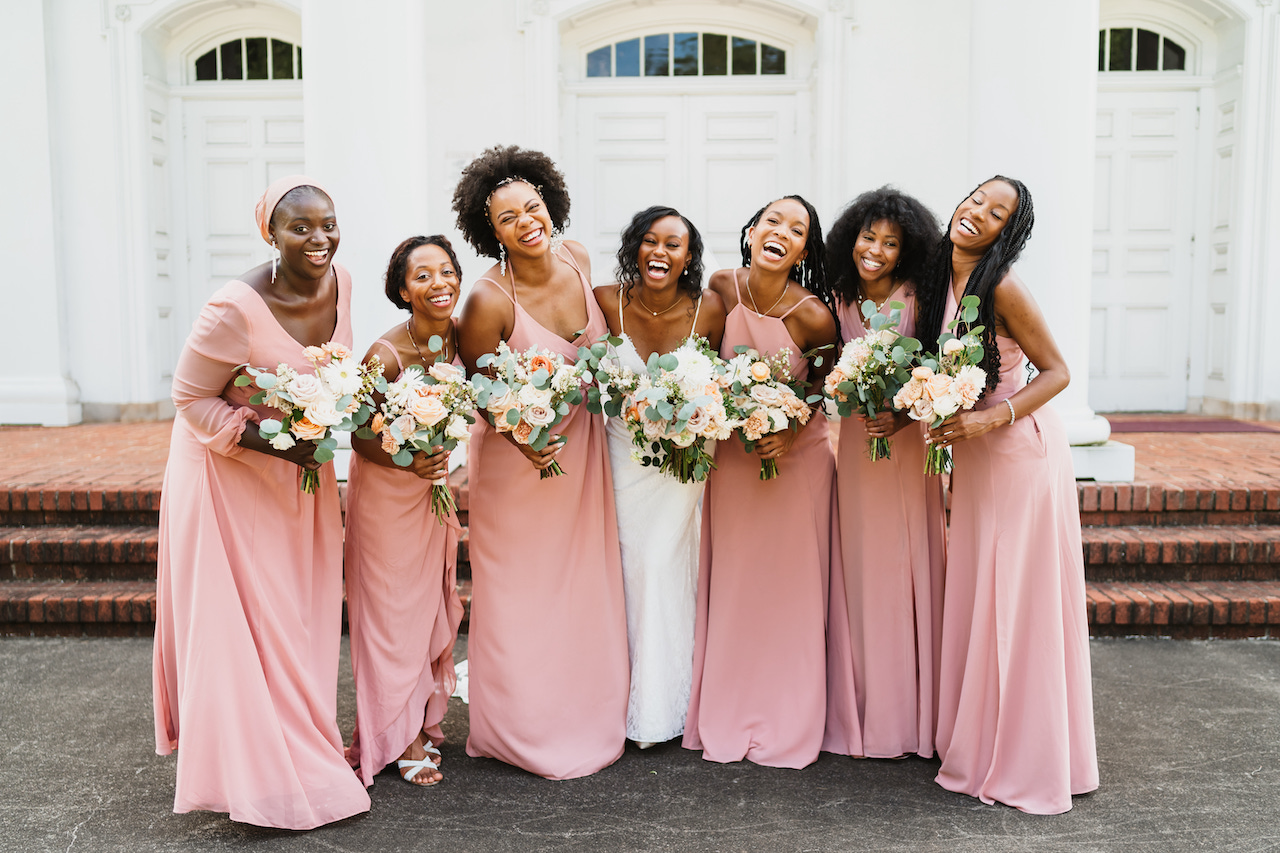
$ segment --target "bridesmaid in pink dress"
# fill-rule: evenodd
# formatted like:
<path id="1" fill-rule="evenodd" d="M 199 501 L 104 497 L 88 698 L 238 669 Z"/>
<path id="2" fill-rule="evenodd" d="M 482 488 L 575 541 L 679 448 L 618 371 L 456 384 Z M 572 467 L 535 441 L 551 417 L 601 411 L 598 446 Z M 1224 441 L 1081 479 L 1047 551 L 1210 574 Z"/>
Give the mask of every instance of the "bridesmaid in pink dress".
<path id="1" fill-rule="evenodd" d="M 847 608 L 854 682 L 865 757 L 894 758 L 912 754 L 933 757 L 945 549 L 945 523 L 941 478 L 924 475 L 925 428 L 902 413 L 882 412 L 873 420 L 860 415 L 842 419 L 837 464 L 837 484 L 846 600 L 832 600 L 832 608 Z M 939 235 L 936 219 L 918 200 L 886 186 L 859 196 L 836 222 L 828 237 L 828 272 L 836 298 L 843 342 L 866 334 L 861 305 L 869 299 L 887 316 L 892 302 L 903 303 L 898 331 L 907 337 L 915 334 L 915 287 Z M 868 436 L 892 437 L 891 458 L 872 461 L 867 452 Z"/>
<path id="2" fill-rule="evenodd" d="M 694 651 L 693 685 L 683 744 L 717 763 L 746 760 L 774 767 L 801 768 L 815 761 L 823 744 L 827 708 L 826 619 L 832 564 L 832 513 L 835 500 L 834 465 L 827 420 L 819 410 L 800 431 L 785 430 L 763 438 L 748 455 L 735 436 L 717 449 L 717 467 L 705 490 Z M 819 386 L 831 360 L 838 335 L 824 276 L 822 235 L 816 211 L 799 196 L 789 196 L 767 205 L 752 218 L 743 233 L 744 268 L 714 273 L 709 285 L 729 310 L 720 355 L 732 358 L 735 346 L 746 345 L 768 355 L 788 348 L 793 374 Z M 761 459 L 778 459 L 780 474 L 775 480 L 759 480 Z M 818 370 L 800 355 L 821 345 L 829 347 Z"/>
<path id="3" fill-rule="evenodd" d="M 331 199 L 312 179 L 294 175 L 271 184 L 257 206 L 262 237 L 280 248 L 280 261 L 258 266 L 220 288 L 201 311 L 174 371 L 173 396 L 177 411 L 162 494 L 153 685 L 157 753 L 179 752 L 174 812 L 201 810 L 228 812 L 233 820 L 270 827 L 308 829 L 369 810 L 369 797 L 345 761 L 335 716 L 342 605 L 342 524 L 333 465 L 316 466 L 310 441 L 277 451 L 259 433 L 257 423 L 280 412 L 248 402 L 255 389 L 233 386 L 242 364 L 271 368 L 283 362 L 304 373 L 314 372 L 303 347 L 332 341 L 350 346 L 350 274 L 332 262 L 340 237 Z M 320 486 L 313 495 L 299 490 L 300 467 L 320 468 Z"/>
<path id="4" fill-rule="evenodd" d="M 444 741 L 440 726 L 456 681 L 452 652 L 463 612 L 455 583 L 460 526 L 453 512 L 442 524 L 429 506 L 433 483 L 445 477 L 449 454 L 416 452 L 409 467 L 398 467 L 377 440 L 356 438 L 349 475 L 345 546 L 345 564 L 352 661 L 357 697 L 356 727 L 348 758 L 368 787 L 384 767 L 395 759 L 402 779 L 426 787 L 440 782 L 438 743 Z M 412 313 L 404 324 L 397 324 L 369 348 L 365 361 L 379 360 L 389 381 L 398 380 L 407 366 L 416 365 L 426 370 L 440 359 L 460 366 L 452 313 L 461 288 L 461 271 L 449 240 L 441 235 L 410 237 L 394 250 L 385 278 L 387 299 Z M 438 339 L 441 350 L 430 349 L 430 341 Z"/>
<path id="5" fill-rule="evenodd" d="M 951 528 L 945 594 L 937 748 L 943 761 L 936 781 L 948 789 L 1041 815 L 1069 811 L 1072 796 L 1095 790 L 1099 784 L 1094 733 L 1080 525 L 1069 447 L 1061 420 L 1046 403 L 1069 383 L 1068 369 L 1030 292 L 1010 268 L 1026 244 L 1034 219 L 1031 194 L 1020 181 L 998 176 L 979 186 L 954 212 L 937 266 L 920 289 L 920 337 L 932 339 L 955 317 L 959 298 L 973 293 L 982 299 L 978 323 L 985 326 L 987 391 L 974 410 L 957 414 L 929 432 L 931 442 L 953 448 Z M 1040 371 L 1027 383 L 1024 354 Z"/>
<path id="6" fill-rule="evenodd" d="M 481 417 L 473 431 L 470 462 L 470 550 L 474 592 L 469 633 L 470 755 L 495 758 L 551 779 L 567 779 L 591 774 L 615 761 L 623 752 L 628 694 L 628 651 L 619 545 L 603 418 L 577 405 L 557 427 L 562 439 L 537 452 L 496 431 Z M 587 251 L 577 243 L 560 242 L 554 230 L 568 220 L 569 200 L 561 173 L 544 154 L 514 147 L 491 148 L 466 167 L 453 198 L 460 231 L 479 253 L 500 259 L 472 288 L 459 321 L 461 355 L 468 368 L 505 339 L 514 351 L 537 345 L 576 360 L 577 348 L 607 333 L 607 325 L 591 291 Z M 557 460 L 565 474 L 542 480 L 538 472 Z"/>

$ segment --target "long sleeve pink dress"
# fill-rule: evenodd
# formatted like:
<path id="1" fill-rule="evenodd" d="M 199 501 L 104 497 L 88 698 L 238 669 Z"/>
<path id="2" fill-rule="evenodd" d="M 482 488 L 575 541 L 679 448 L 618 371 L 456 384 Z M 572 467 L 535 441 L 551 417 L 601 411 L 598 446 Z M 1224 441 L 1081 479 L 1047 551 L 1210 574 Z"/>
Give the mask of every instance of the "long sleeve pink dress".
<path id="1" fill-rule="evenodd" d="M 333 465 L 323 465 L 315 495 L 299 490 L 299 466 L 270 455 L 240 448 L 237 443 L 247 423 L 280 415 L 276 410 L 248 403 L 255 389 L 231 384 L 241 364 L 272 368 L 281 363 L 312 373 L 301 344 L 285 333 L 261 297 L 245 283 L 231 280 L 214 295 L 200 313 L 174 372 L 173 397 L 178 409 L 162 491 L 153 680 L 157 753 L 178 752 L 175 811 L 209 810 L 229 813 L 233 820 L 271 827 L 307 829 L 369 810 L 368 794 L 345 760 L 335 713 L 342 602 L 342 527 Z M 350 276 L 335 264 L 338 284 L 337 324 L 331 339 L 350 345 Z"/>
<path id="2" fill-rule="evenodd" d="M 925 429 L 915 421 L 892 436 L 891 458 L 872 461 L 867 454 L 867 429 L 856 416 L 841 420 L 837 465 L 837 485 L 846 601 L 833 601 L 832 607 L 847 607 L 854 682 L 865 757 L 891 758 L 913 753 L 925 757 L 933 757 L 946 538 L 942 477 L 924 475 Z M 903 302 L 898 332 L 905 336 L 914 336 L 915 292 L 904 284 L 884 302 Z M 843 338 L 846 342 L 866 332 L 858 305 L 842 303 L 837 306 Z"/>
<path id="3" fill-rule="evenodd" d="M 945 788 L 1041 815 L 1069 811 L 1072 796 L 1096 789 L 1099 783 L 1094 730 L 1080 522 L 1069 446 L 1061 420 L 1049 405 L 978 437 L 953 445 L 951 513 L 943 624 L 937 748 L 942 764 L 936 781 Z M 1001 359 L 998 384 L 976 407 L 999 407 L 1026 383 L 1024 354 L 1012 338 L 996 337 Z M 955 315 L 953 298 L 947 316 Z"/>
<path id="4" fill-rule="evenodd" d="M 832 564 L 832 516 L 835 502 L 834 463 L 826 418 L 816 413 L 799 433 L 790 451 L 778 459 L 779 475 L 770 481 L 759 480 L 760 457 L 744 451 L 736 436 L 717 449 L 717 469 L 709 476 L 705 493 L 694 646 L 693 687 L 682 745 L 702 750 L 704 759 L 723 763 L 745 759 L 766 766 L 801 768 L 815 761 L 823 744 L 827 712 L 826 625 Z M 728 314 L 721 350 L 722 358 L 734 357 L 734 346 L 747 345 L 766 355 L 788 348 L 793 375 L 804 380 L 809 368 L 781 319 L 755 313 L 739 301 Z"/>
<path id="5" fill-rule="evenodd" d="M 353 453 L 349 472 L 345 548 L 345 565 L 352 666 L 356 685 L 357 713 L 355 732 L 347 756 L 366 786 L 373 784 L 374 776 L 403 753 L 422 730 L 436 745 L 445 740 L 440 726 L 456 682 L 453 652 L 463 611 L 455 583 L 460 525 L 452 512 L 442 525 L 429 506 L 432 484 L 405 470 L 379 466 Z M 396 361 L 397 380 L 403 367 Z M 395 345 L 382 341 L 394 354 Z"/>
<path id="6" fill-rule="evenodd" d="M 565 474 L 542 480 L 527 458 L 481 417 L 474 426 L 470 462 L 470 546 L 473 598 L 468 641 L 470 720 L 468 755 L 495 758 L 553 780 L 586 776 L 614 762 L 623 753 L 629 688 L 626 619 L 614 502 L 603 418 L 574 406 L 556 430 L 567 442 L 556 458 Z M 508 342 L 512 350 L 524 351 L 534 344 L 576 360 L 578 346 L 604 335 L 608 328 L 585 275 L 579 272 L 589 325 L 573 343 L 538 324 L 515 300 L 515 325 Z M 557 255 L 577 269 L 567 248 Z"/>

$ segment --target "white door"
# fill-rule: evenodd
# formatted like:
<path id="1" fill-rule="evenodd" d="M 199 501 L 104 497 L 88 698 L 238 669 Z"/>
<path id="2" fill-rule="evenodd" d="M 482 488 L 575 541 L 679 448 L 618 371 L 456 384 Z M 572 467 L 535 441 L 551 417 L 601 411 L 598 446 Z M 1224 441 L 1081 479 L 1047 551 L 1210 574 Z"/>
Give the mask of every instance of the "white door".
<path id="1" fill-rule="evenodd" d="M 1188 343 L 1193 242 L 1194 154 L 1196 95 L 1191 92 L 1104 92 L 1098 94 L 1091 326 L 1090 405 L 1097 411 L 1185 411 L 1187 403 Z"/>
<path id="2" fill-rule="evenodd" d="M 579 96 L 574 144 L 576 163 L 570 172 L 574 185 L 573 234 L 591 250 L 595 283 L 612 281 L 620 233 L 636 212 L 658 203 L 679 209 L 701 231 L 710 256 L 705 262 L 708 271 L 739 265 L 739 232 L 748 217 L 765 203 L 781 195 L 800 191 L 794 184 L 799 146 L 796 139 L 796 97 L 792 95 L 698 95 L 632 96 Z"/>
<path id="3" fill-rule="evenodd" d="M 254 218 L 254 205 L 269 183 L 283 176 L 302 172 L 304 159 L 302 105 L 300 98 L 250 100 L 185 100 L 184 105 L 186 201 L 189 264 L 186 329 L 209 297 L 220 285 L 271 257 L 269 247 L 260 236 Z"/>

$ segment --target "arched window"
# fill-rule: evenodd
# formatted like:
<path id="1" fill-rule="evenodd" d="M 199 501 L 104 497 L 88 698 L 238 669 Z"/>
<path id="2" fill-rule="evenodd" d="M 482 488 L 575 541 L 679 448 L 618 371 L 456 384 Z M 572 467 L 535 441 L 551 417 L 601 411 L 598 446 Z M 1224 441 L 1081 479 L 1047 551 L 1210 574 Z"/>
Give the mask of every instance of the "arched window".
<path id="1" fill-rule="evenodd" d="M 1186 49 L 1181 45 L 1155 32 L 1139 28 L 1106 28 L 1099 31 L 1098 62 L 1097 71 L 1121 72 L 1126 71 L 1186 71 Z"/>
<path id="2" fill-rule="evenodd" d="M 718 76 L 735 75 L 786 75 L 786 50 L 753 39 L 727 34 L 676 32 L 637 37 L 602 46 L 586 54 L 586 77 L 591 78 L 616 77 Z"/>
<path id="3" fill-rule="evenodd" d="M 203 54 L 194 61 L 195 81 L 240 80 L 289 80 L 302 78 L 302 58 L 301 47 L 279 39 L 263 37 L 248 37 L 227 41 Z"/>

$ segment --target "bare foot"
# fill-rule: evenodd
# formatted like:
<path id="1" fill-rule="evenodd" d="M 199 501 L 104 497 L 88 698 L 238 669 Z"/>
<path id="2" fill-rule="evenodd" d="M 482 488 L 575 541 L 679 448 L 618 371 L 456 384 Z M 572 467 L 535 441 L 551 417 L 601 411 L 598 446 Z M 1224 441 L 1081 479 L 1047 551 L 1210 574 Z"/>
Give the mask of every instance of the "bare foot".
<path id="1" fill-rule="evenodd" d="M 412 784 L 423 786 L 429 786 L 439 783 L 443 778 L 443 774 L 431 766 L 439 761 L 438 756 L 428 754 L 425 747 L 428 742 L 426 733 L 420 732 L 417 737 L 404 752 L 398 761 L 405 762 L 421 762 L 425 759 L 431 759 L 430 764 L 425 764 L 414 774 L 409 766 L 401 767 L 403 778 Z M 404 772 L 410 772 L 412 775 L 404 776 Z"/>

